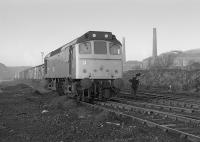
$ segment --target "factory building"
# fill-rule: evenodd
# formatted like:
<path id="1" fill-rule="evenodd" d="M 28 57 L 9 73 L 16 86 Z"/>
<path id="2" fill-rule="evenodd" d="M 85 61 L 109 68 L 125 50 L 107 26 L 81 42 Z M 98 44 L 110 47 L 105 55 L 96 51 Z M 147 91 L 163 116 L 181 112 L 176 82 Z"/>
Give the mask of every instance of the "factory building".
<path id="1" fill-rule="evenodd" d="M 153 41 L 152 56 L 145 59 L 140 62 L 141 61 L 129 61 L 125 63 L 124 67 L 124 71 L 133 70 L 143 69 L 144 70 L 154 68 L 173 69 L 190 69 L 188 70 L 196 69 L 200 69 L 200 49 L 196 49 L 185 51 L 172 51 L 160 54 L 161 55 L 157 55 L 157 33 L 156 28 L 153 28 Z"/>

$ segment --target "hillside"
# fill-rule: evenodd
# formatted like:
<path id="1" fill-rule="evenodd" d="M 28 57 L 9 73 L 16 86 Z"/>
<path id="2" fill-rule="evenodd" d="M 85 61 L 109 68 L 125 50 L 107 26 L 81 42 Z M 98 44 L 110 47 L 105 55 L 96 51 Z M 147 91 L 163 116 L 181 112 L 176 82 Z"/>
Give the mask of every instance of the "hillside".
<path id="1" fill-rule="evenodd" d="M 20 71 L 24 70 L 28 68 L 30 68 L 30 66 L 22 66 L 12 67 L 8 67 L 5 65 L 1 63 L 0 64 L 0 80 L 6 80 L 13 79 L 15 75 L 15 73 L 19 72 Z"/>
<path id="2" fill-rule="evenodd" d="M 31 68 L 31 66 L 17 66 L 15 67 L 7 67 L 10 73 L 10 76 L 13 78 L 17 72 L 23 71 L 24 70 L 28 68 Z"/>

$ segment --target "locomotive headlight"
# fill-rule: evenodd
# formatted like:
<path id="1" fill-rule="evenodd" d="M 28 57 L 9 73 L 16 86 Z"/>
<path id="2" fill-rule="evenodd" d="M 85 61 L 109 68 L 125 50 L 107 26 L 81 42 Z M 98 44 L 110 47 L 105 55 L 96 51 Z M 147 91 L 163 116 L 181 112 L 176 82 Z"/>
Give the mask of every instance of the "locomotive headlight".
<path id="1" fill-rule="evenodd" d="M 105 34 L 105 38 L 108 38 L 108 34 Z"/>

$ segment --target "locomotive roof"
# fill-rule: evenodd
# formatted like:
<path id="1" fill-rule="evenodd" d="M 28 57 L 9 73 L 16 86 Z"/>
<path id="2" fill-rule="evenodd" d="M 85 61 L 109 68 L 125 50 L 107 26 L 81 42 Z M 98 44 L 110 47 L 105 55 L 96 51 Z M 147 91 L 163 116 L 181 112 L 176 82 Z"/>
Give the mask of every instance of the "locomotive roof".
<path id="1" fill-rule="evenodd" d="M 46 57 L 50 57 L 59 53 L 66 48 L 72 45 L 83 42 L 93 40 L 103 40 L 108 41 L 121 45 L 120 41 L 116 39 L 116 36 L 111 33 L 113 32 L 97 31 L 88 31 L 88 32 L 74 40 L 62 46 L 51 52 L 47 55 L 46 55 L 45 59 Z"/>
<path id="2" fill-rule="evenodd" d="M 77 38 L 77 43 L 80 43 L 85 41 L 94 40 L 104 40 L 113 42 L 117 44 L 121 44 L 120 45 L 122 44 L 116 39 L 115 34 L 114 36 L 111 32 L 97 31 L 88 31 L 88 32 L 81 36 L 82 37 Z"/>
<path id="3" fill-rule="evenodd" d="M 34 68 L 38 68 L 44 66 L 44 64 L 42 64 L 32 67 L 26 69 L 19 72 L 25 72 Z"/>

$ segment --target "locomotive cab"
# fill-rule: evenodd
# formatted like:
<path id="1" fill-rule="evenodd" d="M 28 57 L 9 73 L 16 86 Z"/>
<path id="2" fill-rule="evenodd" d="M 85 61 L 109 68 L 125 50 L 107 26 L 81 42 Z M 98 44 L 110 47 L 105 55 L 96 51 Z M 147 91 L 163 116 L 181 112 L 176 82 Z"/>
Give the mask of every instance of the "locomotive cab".
<path id="1" fill-rule="evenodd" d="M 87 78 L 94 79 L 112 79 L 121 78 L 122 76 L 122 60 L 121 45 L 107 41 L 101 40 L 92 40 L 94 41 L 89 41 L 82 43 L 79 44 L 77 48 L 77 57 L 76 55 L 77 60 L 77 64 L 76 68 L 77 73 L 76 74 L 79 79 Z"/>

